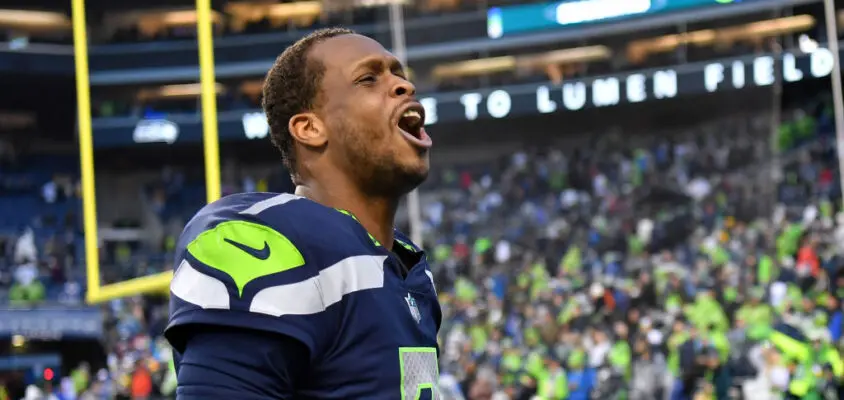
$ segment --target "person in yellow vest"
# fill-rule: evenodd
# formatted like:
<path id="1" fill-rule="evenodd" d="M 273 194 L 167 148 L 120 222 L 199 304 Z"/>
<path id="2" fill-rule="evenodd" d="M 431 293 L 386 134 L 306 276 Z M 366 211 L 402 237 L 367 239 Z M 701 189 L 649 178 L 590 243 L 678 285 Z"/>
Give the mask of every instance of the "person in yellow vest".
<path id="1" fill-rule="evenodd" d="M 837 396 L 837 392 L 841 391 L 842 379 L 844 376 L 844 363 L 838 350 L 830 341 L 830 335 L 828 330 L 822 327 L 818 327 L 809 332 L 807 336 L 811 339 L 811 343 L 815 370 L 813 371 L 815 376 L 817 389 L 819 393 L 829 392 L 831 396 Z"/>
<path id="2" fill-rule="evenodd" d="M 679 349 L 682 344 L 688 340 L 690 335 L 687 323 L 684 320 L 680 319 L 674 322 L 671 335 L 668 337 L 667 345 L 669 353 L 667 362 L 668 372 L 673 377 L 672 381 L 678 379 L 680 376 L 680 364 Z"/>
<path id="3" fill-rule="evenodd" d="M 536 397 L 542 400 L 562 400 L 567 399 L 569 394 L 568 383 L 566 373 L 561 364 L 555 359 L 549 357 L 546 360 L 547 367 L 539 374 L 537 381 L 537 393 Z"/>
<path id="4" fill-rule="evenodd" d="M 616 337 L 608 355 L 608 360 L 611 366 L 618 371 L 624 376 L 625 380 L 629 382 L 631 375 L 632 352 L 628 340 L 628 329 L 625 324 L 619 322 L 614 325 L 614 329 Z"/>
<path id="5" fill-rule="evenodd" d="M 819 394 L 816 390 L 814 365 L 800 362 L 796 360 L 792 360 L 789 364 L 789 369 L 791 376 L 791 380 L 789 383 L 785 399 L 792 400 L 820 400 Z"/>
<path id="6" fill-rule="evenodd" d="M 71 372 L 70 376 L 74 384 L 77 393 L 81 393 L 88 387 L 90 379 L 90 365 L 86 362 L 82 362 L 78 367 Z"/>

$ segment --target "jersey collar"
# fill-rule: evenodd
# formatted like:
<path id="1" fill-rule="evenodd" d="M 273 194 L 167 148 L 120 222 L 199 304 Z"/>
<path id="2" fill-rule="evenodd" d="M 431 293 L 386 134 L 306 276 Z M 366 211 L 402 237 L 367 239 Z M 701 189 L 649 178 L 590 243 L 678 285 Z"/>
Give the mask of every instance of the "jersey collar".
<path id="1" fill-rule="evenodd" d="M 394 242 L 393 251 L 396 251 L 397 246 L 402 248 L 414 254 L 414 255 L 418 255 L 421 253 L 425 253 L 421 249 L 411 243 L 398 238 L 397 235 L 394 234 Z M 350 212 L 350 211 L 338 208 L 334 208 L 339 212 L 350 217 L 361 226 L 360 222 L 355 215 Z M 383 247 L 381 243 L 370 233 L 364 228 L 369 238 L 376 247 Z M 394 233 L 399 233 L 395 229 Z"/>

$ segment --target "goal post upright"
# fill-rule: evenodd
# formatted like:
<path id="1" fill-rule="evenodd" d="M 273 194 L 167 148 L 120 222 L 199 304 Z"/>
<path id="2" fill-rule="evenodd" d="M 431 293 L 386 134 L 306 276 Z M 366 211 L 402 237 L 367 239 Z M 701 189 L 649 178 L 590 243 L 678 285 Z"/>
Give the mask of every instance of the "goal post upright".
<path id="1" fill-rule="evenodd" d="M 85 0 L 71 0 L 77 101 L 78 137 L 80 162 L 87 285 L 86 300 L 89 304 L 100 303 L 117 298 L 148 293 L 167 293 L 174 272 L 168 271 L 106 285 L 101 285 L 96 207 L 96 200 L 89 68 L 88 63 L 87 23 L 85 13 Z M 221 194 L 217 113 L 216 106 L 216 81 L 214 67 L 211 0 L 196 0 L 197 35 L 199 56 L 203 134 L 203 148 L 206 184 L 206 198 L 209 203 L 218 199 Z"/>
<path id="2" fill-rule="evenodd" d="M 221 197 L 221 191 L 219 145 L 216 94 L 216 84 L 213 45 L 213 29 L 211 15 L 211 0 L 196 0 L 197 30 L 200 73 L 201 99 L 201 107 L 203 130 L 203 145 L 205 169 L 206 197 L 208 203 L 214 202 Z"/>
<path id="3" fill-rule="evenodd" d="M 72 18 L 77 106 L 78 140 L 80 163 L 80 173 L 83 215 L 84 243 L 86 266 L 87 284 L 86 299 L 90 302 L 96 297 L 100 288 L 100 279 L 97 218 L 96 213 L 95 180 L 93 154 L 93 144 L 91 120 L 91 108 L 87 40 L 87 27 L 84 0 L 72 0 Z"/>

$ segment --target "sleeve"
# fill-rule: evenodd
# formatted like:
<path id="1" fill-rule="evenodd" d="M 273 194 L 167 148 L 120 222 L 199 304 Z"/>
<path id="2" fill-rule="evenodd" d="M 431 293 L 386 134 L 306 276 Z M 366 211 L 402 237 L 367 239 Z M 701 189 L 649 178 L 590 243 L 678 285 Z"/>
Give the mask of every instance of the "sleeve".
<path id="1" fill-rule="evenodd" d="M 294 339 L 255 330 L 251 331 L 220 327 L 210 327 L 209 329 L 194 332 L 187 337 L 184 352 L 175 356 L 178 360 L 178 379 L 177 400 L 227 400 L 232 399 L 253 400 L 275 399 L 284 400 L 293 398 L 295 385 L 304 372 L 296 361 L 308 358 L 308 350 L 303 344 Z M 249 346 L 232 346 L 231 343 L 249 343 Z"/>
<path id="2" fill-rule="evenodd" d="M 176 350 L 182 352 L 187 350 L 188 339 L 197 331 L 205 331 L 208 326 L 257 331 L 294 339 L 303 344 L 310 358 L 300 359 L 300 367 L 321 357 L 332 342 L 338 325 L 337 309 L 327 309 L 319 284 L 319 266 L 310 261 L 308 249 L 297 236 L 297 230 L 282 223 L 269 224 L 241 214 L 228 215 L 213 213 L 195 217 L 187 226 L 177 246 L 176 268 L 171 286 L 170 317 L 165 335 Z M 238 350 L 252 345 L 240 346 L 233 342 Z"/>

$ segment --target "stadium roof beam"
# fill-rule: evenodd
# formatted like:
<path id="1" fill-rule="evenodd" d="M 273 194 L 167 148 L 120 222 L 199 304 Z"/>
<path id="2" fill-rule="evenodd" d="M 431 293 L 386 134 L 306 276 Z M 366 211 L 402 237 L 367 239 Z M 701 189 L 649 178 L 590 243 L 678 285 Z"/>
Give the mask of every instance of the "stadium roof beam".
<path id="1" fill-rule="evenodd" d="M 260 95 L 262 91 L 263 87 L 263 80 L 248 80 L 241 83 L 239 89 L 241 92 L 250 96 Z"/>
<path id="2" fill-rule="evenodd" d="M 0 27 L 5 28 L 30 32 L 59 31 L 67 31 L 71 29 L 72 25 L 70 20 L 66 15 L 56 12 L 22 10 L 0 9 Z"/>
<path id="3" fill-rule="evenodd" d="M 545 70 L 550 66 L 568 65 L 605 60 L 611 57 L 612 51 L 606 46 L 597 45 L 568 49 L 556 50 L 543 53 L 514 56 L 506 56 L 478 59 L 437 65 L 431 72 L 431 76 L 438 80 L 474 76 L 479 76 L 518 70 Z"/>
<path id="4" fill-rule="evenodd" d="M 138 100 L 142 101 L 147 100 L 167 98 L 190 98 L 199 97 L 201 93 L 200 83 L 192 83 L 190 84 L 183 84 L 167 85 L 154 88 L 145 88 L 140 90 L 137 95 Z M 218 95 L 226 93 L 226 89 L 224 85 L 216 82 L 215 89 Z"/>
<path id="5" fill-rule="evenodd" d="M 812 16 L 808 15 L 800 15 L 796 16 L 780 18 L 772 20 L 756 22 L 733 28 L 728 28 L 717 30 L 717 40 L 720 42 L 732 42 L 742 40 L 754 40 L 779 35 L 794 33 L 804 31 L 815 26 L 816 22 Z"/>
<path id="6" fill-rule="evenodd" d="M 518 68 L 543 69 L 550 65 L 555 65 L 585 63 L 609 59 L 612 55 L 612 51 L 607 46 L 599 45 L 595 45 L 568 49 L 556 50 L 538 54 L 525 55 L 517 57 Z"/>
<path id="7" fill-rule="evenodd" d="M 670 52 L 681 46 L 689 45 L 702 47 L 717 44 L 731 44 L 738 41 L 757 41 L 764 38 L 780 35 L 804 31 L 814 26 L 816 22 L 812 16 L 806 15 L 787 17 L 755 22 L 731 27 L 716 29 L 708 29 L 638 40 L 634 41 L 627 46 L 628 57 L 634 62 L 639 62 L 651 54 Z"/>
<path id="8" fill-rule="evenodd" d="M 485 58 L 438 65 L 432 70 L 431 74 L 434 79 L 443 79 L 483 75 L 511 71 L 516 68 L 516 57 L 512 56 L 500 56 L 502 57 Z"/>
<path id="9" fill-rule="evenodd" d="M 386 6 L 392 4 L 409 4 L 410 0 L 322 0 L 322 3 L 326 10 L 332 12 L 346 10 L 350 10 L 356 8 L 364 8 Z"/>
<path id="10" fill-rule="evenodd" d="M 149 35 L 154 35 L 166 28 L 177 27 L 195 27 L 197 18 L 195 9 L 175 10 L 168 10 L 136 11 L 116 13 L 112 13 L 106 18 L 107 24 L 107 29 L 112 30 L 124 27 L 137 27 L 142 34 Z M 218 12 L 212 10 L 210 18 L 212 22 L 215 26 L 220 27 L 223 20 L 222 15 Z"/>
<path id="11" fill-rule="evenodd" d="M 273 24 L 277 26 L 290 22 L 303 26 L 307 26 L 311 24 L 323 14 L 323 7 L 321 1 L 300 1 L 288 3 L 279 3 L 263 1 L 245 1 L 243 2 L 234 2 L 228 3 L 225 7 L 225 12 L 233 17 L 232 26 L 235 30 L 242 30 L 248 23 L 261 21 L 266 18 Z"/>

